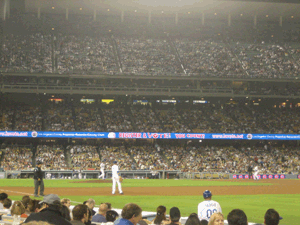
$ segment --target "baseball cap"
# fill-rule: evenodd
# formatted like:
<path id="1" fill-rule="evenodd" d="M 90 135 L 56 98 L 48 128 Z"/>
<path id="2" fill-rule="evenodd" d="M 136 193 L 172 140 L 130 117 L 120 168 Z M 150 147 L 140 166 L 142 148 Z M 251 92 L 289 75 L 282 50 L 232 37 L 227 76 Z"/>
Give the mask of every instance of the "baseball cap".
<path id="1" fill-rule="evenodd" d="M 54 204 L 55 201 L 60 201 L 60 199 L 58 195 L 54 194 L 47 194 L 49 195 L 45 195 L 42 202 L 39 203 Z"/>
<path id="2" fill-rule="evenodd" d="M 112 162 L 115 164 L 117 164 L 117 161 Z"/>
<path id="3" fill-rule="evenodd" d="M 172 207 L 170 210 L 170 215 L 171 221 L 176 221 L 177 219 L 177 222 L 180 218 L 181 217 L 179 208 L 175 207 Z"/>

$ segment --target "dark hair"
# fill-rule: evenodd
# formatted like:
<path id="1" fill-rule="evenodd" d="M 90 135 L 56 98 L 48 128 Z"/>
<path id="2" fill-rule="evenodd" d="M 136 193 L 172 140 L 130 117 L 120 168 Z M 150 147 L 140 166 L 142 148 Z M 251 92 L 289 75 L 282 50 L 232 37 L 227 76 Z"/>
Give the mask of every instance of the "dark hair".
<path id="1" fill-rule="evenodd" d="M 229 225 L 247 225 L 247 217 L 243 210 L 237 209 L 235 209 L 231 211 L 227 216 L 227 220 Z"/>
<path id="2" fill-rule="evenodd" d="M 108 212 L 107 210 L 106 217 L 107 222 L 114 222 L 115 221 L 118 216 L 119 218 L 119 214 L 115 211 L 113 210 L 109 210 Z"/>
<path id="3" fill-rule="evenodd" d="M 278 225 L 279 223 L 279 215 L 277 211 L 273 209 L 268 209 L 265 214 L 264 218 L 265 220 L 265 224 L 268 225 Z"/>
<path id="4" fill-rule="evenodd" d="M 142 209 L 136 204 L 133 203 L 129 203 L 125 205 L 122 210 L 121 215 L 124 219 L 130 219 L 134 216 L 136 217 L 140 215 L 142 211 Z"/>
<path id="5" fill-rule="evenodd" d="M 33 205 L 32 211 L 33 210 L 32 212 L 35 212 L 37 210 L 35 209 L 40 209 L 42 206 L 42 204 L 40 204 L 41 200 L 38 200 L 34 199 L 33 201 L 32 199 Z"/>
<path id="6" fill-rule="evenodd" d="M 3 200 L 3 207 L 9 209 L 10 208 L 12 204 L 12 200 L 8 198 L 7 198 Z"/>
<path id="7" fill-rule="evenodd" d="M 34 206 L 33 205 L 32 199 L 27 195 L 26 195 L 22 197 L 22 202 L 26 210 L 28 208 L 31 213 L 32 211 Z"/>
<path id="8" fill-rule="evenodd" d="M 66 220 L 71 221 L 70 211 L 68 207 L 64 205 L 63 204 L 61 210 L 62 218 L 63 216 Z"/>
<path id="9" fill-rule="evenodd" d="M 12 217 L 14 215 L 23 215 L 21 214 L 25 213 L 25 208 L 21 201 L 15 201 L 13 204 L 12 208 L 11 209 L 11 213 Z"/>
<path id="10" fill-rule="evenodd" d="M 155 219 L 153 221 L 154 224 L 162 224 L 160 223 L 164 220 L 166 220 L 165 214 L 166 212 L 166 207 L 161 205 L 157 207 L 156 211 L 157 213 Z"/>
<path id="11" fill-rule="evenodd" d="M 84 219 L 84 215 L 88 213 L 88 206 L 84 204 L 79 204 L 75 206 L 72 211 L 73 219 L 74 220 L 78 220 L 80 221 L 83 217 Z"/>
<path id="12" fill-rule="evenodd" d="M 109 210 L 113 209 L 112 208 L 112 207 L 111 203 L 107 202 L 104 204 L 106 204 Z"/>
<path id="13" fill-rule="evenodd" d="M 208 225 L 208 221 L 204 219 L 200 221 L 200 225 Z"/>
<path id="14" fill-rule="evenodd" d="M 192 213 L 188 218 L 185 224 L 188 225 L 200 225 L 200 221 L 197 214 L 196 213 Z"/>
<path id="15" fill-rule="evenodd" d="M 3 193 L 0 194 L 0 201 L 2 201 L 7 198 L 8 198 L 8 195 L 7 194 L 3 192 Z"/>

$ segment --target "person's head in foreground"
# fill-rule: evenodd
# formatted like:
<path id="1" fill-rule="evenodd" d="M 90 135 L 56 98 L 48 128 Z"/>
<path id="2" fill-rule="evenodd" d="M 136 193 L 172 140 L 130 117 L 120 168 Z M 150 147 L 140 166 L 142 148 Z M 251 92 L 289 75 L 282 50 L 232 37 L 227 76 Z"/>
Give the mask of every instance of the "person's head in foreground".
<path id="1" fill-rule="evenodd" d="M 121 215 L 123 219 L 126 219 L 133 223 L 135 225 L 142 219 L 142 210 L 138 205 L 133 203 L 129 203 L 124 206 L 122 210 Z"/>
<path id="2" fill-rule="evenodd" d="M 268 209 L 265 214 L 264 219 L 264 224 L 267 225 L 277 225 L 279 224 L 279 220 L 282 219 L 279 215 L 279 214 L 276 210 L 272 209 Z"/>
<path id="3" fill-rule="evenodd" d="M 218 212 L 219 213 L 215 213 L 210 217 L 208 225 L 224 225 L 224 217 L 222 213 Z"/>
<path id="4" fill-rule="evenodd" d="M 154 224 L 159 224 L 164 220 L 166 220 L 166 207 L 161 205 L 157 207 L 156 212 L 157 212 L 156 215 L 155 219 L 153 221 Z"/>
<path id="5" fill-rule="evenodd" d="M 185 224 L 186 225 L 200 225 L 200 221 L 198 215 L 196 213 L 192 213 L 188 218 Z"/>
<path id="6" fill-rule="evenodd" d="M 247 217 L 243 210 L 237 209 L 235 209 L 231 211 L 227 216 L 228 225 L 248 225 L 247 218 Z"/>
<path id="7" fill-rule="evenodd" d="M 108 212 L 107 210 L 106 217 L 107 222 L 114 222 L 119 216 L 119 215 L 116 211 L 112 210 L 109 210 Z"/>
<path id="8" fill-rule="evenodd" d="M 89 210 L 87 205 L 83 204 L 79 204 L 75 206 L 72 211 L 73 219 L 73 220 L 78 221 L 82 221 L 80 222 L 84 223 L 88 222 L 89 218 Z"/>
<path id="9" fill-rule="evenodd" d="M 170 210 L 170 220 L 174 223 L 178 223 L 181 217 L 181 214 L 179 208 L 175 207 L 172 207 Z"/>

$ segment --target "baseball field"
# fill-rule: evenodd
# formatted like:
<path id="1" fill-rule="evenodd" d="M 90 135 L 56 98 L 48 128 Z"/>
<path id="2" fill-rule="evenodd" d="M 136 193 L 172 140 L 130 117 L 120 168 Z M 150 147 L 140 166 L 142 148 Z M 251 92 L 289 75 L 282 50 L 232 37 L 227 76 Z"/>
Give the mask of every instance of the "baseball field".
<path id="1" fill-rule="evenodd" d="M 111 195 L 111 180 L 95 180 L 45 180 L 45 194 L 56 193 L 62 198 L 69 198 L 74 204 L 81 203 L 89 198 L 95 199 L 97 205 L 103 202 L 110 202 L 114 208 L 122 208 L 126 203 L 133 202 L 141 206 L 144 211 L 155 211 L 157 206 L 164 205 L 169 209 L 175 205 L 179 208 L 183 216 L 187 216 L 193 212 L 197 213 L 197 206 L 203 199 L 202 194 L 204 190 L 210 190 L 213 194 L 213 200 L 218 201 L 222 208 L 223 213 L 226 219 L 229 212 L 233 209 L 238 208 L 244 210 L 248 218 L 248 222 L 263 223 L 264 214 L 268 208 L 275 208 L 283 218 L 280 222 L 281 225 L 295 225 L 300 224 L 300 180 L 261 180 L 257 181 L 249 180 L 140 180 L 128 179 L 124 180 L 122 186 L 124 195 Z M 4 179 L 0 181 L 0 192 L 5 192 L 14 200 L 19 200 L 24 195 L 32 195 L 34 190 L 33 185 L 33 180 L 29 179 Z"/>

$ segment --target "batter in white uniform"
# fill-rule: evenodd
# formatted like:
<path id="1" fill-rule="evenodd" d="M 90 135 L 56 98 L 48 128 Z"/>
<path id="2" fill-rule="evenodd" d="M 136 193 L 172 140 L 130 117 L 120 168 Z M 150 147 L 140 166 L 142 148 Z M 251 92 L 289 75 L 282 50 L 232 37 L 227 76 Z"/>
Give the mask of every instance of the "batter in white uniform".
<path id="1" fill-rule="evenodd" d="M 114 161 L 114 165 L 112 167 L 112 183 L 113 181 L 112 188 L 112 194 L 115 194 L 116 182 L 118 185 L 118 189 L 120 194 L 124 194 L 123 193 L 120 181 L 119 180 L 119 168 L 117 164 L 117 161 Z"/>

